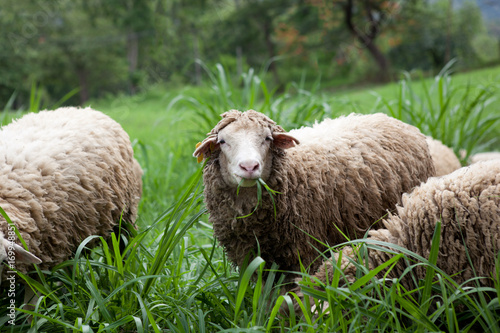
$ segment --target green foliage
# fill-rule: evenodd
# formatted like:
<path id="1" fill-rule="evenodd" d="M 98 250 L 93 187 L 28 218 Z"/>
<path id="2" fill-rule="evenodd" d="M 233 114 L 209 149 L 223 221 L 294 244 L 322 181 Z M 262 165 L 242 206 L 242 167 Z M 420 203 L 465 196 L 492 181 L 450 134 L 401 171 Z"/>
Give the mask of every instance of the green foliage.
<path id="1" fill-rule="evenodd" d="M 80 98 L 68 96 L 68 103 L 79 104 L 91 95 L 100 96 L 102 91 L 115 92 L 123 88 L 124 80 L 127 76 L 126 60 L 119 56 L 123 44 L 118 31 L 111 22 L 97 18 L 92 22 L 77 2 L 64 0 L 54 1 L 19 1 L 7 0 L 2 9 L 2 18 L 0 24 L 5 32 L 2 42 L 4 46 L 0 52 L 2 59 L 0 66 L 1 87 L 0 102 L 3 106 L 7 94 L 16 93 L 15 109 L 22 108 L 26 109 L 28 104 L 34 101 L 30 97 L 32 82 L 38 82 L 43 89 L 38 96 L 49 106 L 73 89 L 79 88 Z"/>
<path id="2" fill-rule="evenodd" d="M 452 3 L 447 0 L 429 2 L 416 1 L 407 5 L 406 10 L 401 12 L 402 19 L 406 24 L 402 25 L 398 33 L 393 34 L 393 46 L 388 53 L 392 63 L 398 70 L 420 69 L 430 73 L 434 73 L 444 67 L 448 61 L 454 58 L 459 59 L 458 68 L 471 68 L 483 65 L 496 59 L 498 43 L 487 31 L 482 13 L 476 3 L 467 0 L 458 8 L 450 9 Z"/>
<path id="3" fill-rule="evenodd" d="M 219 121 L 221 113 L 232 109 L 243 110 L 255 109 L 266 114 L 286 129 L 292 129 L 328 117 L 334 117 L 340 114 L 336 110 L 332 109 L 326 99 L 320 91 L 320 77 L 315 83 L 310 91 L 305 88 L 305 78 L 298 83 L 293 82 L 285 86 L 284 91 L 280 93 L 276 88 L 270 90 L 265 80 L 266 72 L 262 71 L 258 76 L 252 68 L 239 76 L 228 73 L 221 64 L 216 64 L 214 71 L 204 64 L 200 62 L 210 79 L 210 89 L 197 97 L 182 94 L 172 99 L 167 108 L 171 110 L 181 104 L 194 112 L 193 121 L 198 125 L 200 138 L 206 135 L 207 130 Z"/>
<path id="4" fill-rule="evenodd" d="M 42 103 L 43 89 L 36 84 L 37 83 L 33 81 L 30 92 L 30 97 L 28 107 L 26 111 L 23 106 L 14 111 L 13 105 L 16 99 L 17 95 L 17 91 L 14 92 L 5 105 L 3 110 L 0 115 L 0 125 L 5 124 L 11 121 L 11 120 L 22 116 L 23 112 L 27 111 L 32 112 L 37 112 L 41 110 L 48 109 L 55 109 L 59 107 L 63 104 L 74 95 L 78 92 L 78 89 L 74 89 L 69 92 L 60 99 L 60 100 L 49 106 L 45 103 Z"/>
<path id="5" fill-rule="evenodd" d="M 200 191 L 200 182 L 201 170 L 193 175 L 186 189 L 177 202 L 163 213 L 148 227 L 139 232 L 125 235 L 124 230 L 113 235 L 107 243 L 102 237 L 92 236 L 84 240 L 75 253 L 75 258 L 55 267 L 52 272 L 38 272 L 40 283 L 28 277 L 23 276 L 40 295 L 34 311 L 23 309 L 18 310 L 34 317 L 31 327 L 39 331 L 46 331 L 64 327 L 77 331 L 101 331 L 127 327 L 139 330 L 143 329 L 159 332 L 157 314 L 152 315 L 152 311 L 179 306 L 181 301 L 186 299 L 181 292 L 175 291 L 186 286 L 183 277 L 186 273 L 195 274 L 187 271 L 183 256 L 187 254 L 187 232 L 205 211 L 199 207 L 201 202 Z M 92 252 L 93 256 L 83 254 L 87 244 L 97 241 L 102 246 Z M 26 317 L 20 316 L 19 325 L 10 328 L 15 331 L 26 329 L 31 325 L 25 321 Z M 182 299 L 174 301 L 170 299 L 173 295 L 172 290 Z M 178 262 L 169 258 L 175 252 Z M 120 239 L 125 245 L 124 249 L 120 249 Z M 153 240 L 147 240 L 153 232 Z M 152 243 L 154 250 L 150 251 Z"/>
<path id="6" fill-rule="evenodd" d="M 442 67 L 450 57 L 458 57 L 461 70 L 498 62 L 497 40 L 492 32 L 499 29 L 498 19 L 488 22 L 488 30 L 477 4 L 467 1 L 450 11 L 448 0 L 433 1 L 365 0 L 366 6 L 357 2 L 336 1 L 234 0 L 126 0 L 56 1 L 4 0 L 0 17 L 0 67 L 0 108 L 4 108 L 10 97 L 16 94 L 13 109 L 28 109 L 32 82 L 38 82 L 42 88 L 40 97 L 46 104 L 51 105 L 70 90 L 78 88 L 78 93 L 67 100 L 67 104 L 84 104 L 91 98 L 100 98 L 109 95 L 132 94 L 159 83 L 200 85 L 212 79 L 199 66 L 198 59 L 209 65 L 221 63 L 239 76 L 250 68 L 265 67 L 273 81 L 269 91 L 286 86 L 289 82 L 298 81 L 306 68 L 313 78 L 322 75 L 324 81 L 333 86 L 360 84 L 376 79 L 374 68 L 378 65 L 362 41 L 353 39 L 353 32 L 360 31 L 366 38 L 377 34 L 376 46 L 381 50 L 378 59 L 388 57 L 396 70 L 422 69 L 429 74 Z M 346 26 L 343 12 L 348 3 L 352 3 L 355 29 L 350 31 Z"/>
<path id="7" fill-rule="evenodd" d="M 433 83 L 430 87 L 425 80 L 420 79 L 421 91 L 417 93 L 409 73 L 405 73 L 399 84 L 399 97 L 395 100 L 390 100 L 380 97 L 382 108 L 391 116 L 420 128 L 423 133 L 441 141 L 446 145 L 453 148 L 464 164 L 470 155 L 481 151 L 490 149 L 498 146 L 500 115 L 496 112 L 488 111 L 488 106 L 495 101 L 500 87 L 497 83 L 472 86 L 470 84 L 460 85 L 455 84 L 450 69 L 454 62 L 450 62 L 435 78 Z"/>
<path id="8" fill-rule="evenodd" d="M 313 298 L 316 308 L 314 327 L 328 327 L 328 331 L 344 331 L 355 328 L 364 331 L 444 331 L 453 332 L 461 329 L 468 330 L 472 328 L 488 331 L 499 331 L 498 316 L 495 312 L 498 308 L 498 292 L 492 288 L 480 287 L 475 277 L 459 286 L 454 282 L 453 277 L 448 275 L 435 266 L 439 244 L 440 228 L 438 223 L 432 242 L 429 260 L 403 248 L 391 244 L 367 239 L 347 242 L 331 249 L 331 251 L 336 251 L 345 245 L 357 248 L 358 257 L 350 263 L 355 266 L 357 271 L 356 280 L 353 282 L 346 279 L 340 266 L 341 257 L 333 266 L 335 271 L 329 285 L 324 285 L 317 280 L 305 279 L 301 282 L 304 294 Z M 390 260 L 372 270 L 368 269 L 368 259 L 365 254 L 368 249 L 395 253 Z M 388 279 L 386 275 L 398 261 L 404 261 L 407 268 L 398 279 Z M 413 281 L 419 286 L 408 291 L 399 283 L 403 279 Z M 425 280 L 417 280 L 416 271 L 426 272 Z M 375 277 L 381 272 L 386 272 L 383 279 Z M 478 286 L 468 289 L 465 284 Z M 308 309 L 304 302 L 304 309 Z"/>

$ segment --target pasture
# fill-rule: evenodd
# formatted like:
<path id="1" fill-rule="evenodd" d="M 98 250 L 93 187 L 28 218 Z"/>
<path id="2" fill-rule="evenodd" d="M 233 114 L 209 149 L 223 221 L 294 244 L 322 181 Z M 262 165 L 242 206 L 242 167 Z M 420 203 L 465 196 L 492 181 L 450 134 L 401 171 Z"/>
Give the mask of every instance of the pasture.
<path id="1" fill-rule="evenodd" d="M 218 121 L 220 114 L 229 109 L 254 109 L 266 113 L 286 129 L 310 124 L 317 120 L 357 112 L 363 113 L 384 112 L 418 127 L 425 133 L 443 141 L 458 153 L 463 149 L 469 154 L 489 150 L 500 150 L 500 67 L 452 75 L 445 70 L 435 78 L 422 79 L 408 74 L 398 83 L 340 91 L 321 86 L 319 81 L 311 86 L 293 82 L 277 90 L 270 89 L 262 76 L 250 70 L 239 78 L 233 77 L 221 65 L 207 70 L 210 80 L 200 87 L 173 87 L 155 86 L 136 96 L 119 96 L 92 101 L 88 104 L 117 120 L 130 135 L 136 156 L 144 171 L 144 191 L 140 206 L 137 233 L 126 238 L 127 246 L 122 252 L 116 239 L 87 253 L 83 249 L 87 240 L 80 247 L 75 258 L 42 275 L 41 282 L 25 277 L 41 296 L 34 310 L 17 309 L 16 326 L 7 326 L 6 305 L 0 309 L 0 325 L 12 332 L 255 332 L 275 331 L 294 332 L 449 331 L 500 331 L 500 280 L 491 291 L 481 287 L 466 289 L 453 283 L 453 277 L 436 273 L 431 262 L 425 262 L 429 275 L 417 290 L 404 290 L 397 284 L 389 284 L 374 277 L 376 272 L 366 270 L 356 283 L 343 286 L 341 275 L 325 290 L 316 290 L 314 281 L 307 282 L 304 291 L 320 305 L 327 300 L 331 307 L 326 312 L 311 313 L 308 301 L 300 304 L 305 316 L 294 315 L 285 318 L 277 311 L 281 305 L 292 302 L 293 295 L 282 296 L 273 285 L 274 274 L 266 281 L 262 281 L 263 260 L 257 257 L 242 271 L 235 270 L 213 237 L 202 198 L 201 166 L 192 156 L 195 146 Z M 9 114 L 3 111 L 2 126 L 20 114 Z M 7 294 L 1 293 L 0 304 L 7 304 Z M 23 291 L 21 286 L 15 297 L 20 303 Z M 33 318 L 31 324 L 27 319 L 28 313 Z M 255 272 L 259 278 L 250 279 Z"/>

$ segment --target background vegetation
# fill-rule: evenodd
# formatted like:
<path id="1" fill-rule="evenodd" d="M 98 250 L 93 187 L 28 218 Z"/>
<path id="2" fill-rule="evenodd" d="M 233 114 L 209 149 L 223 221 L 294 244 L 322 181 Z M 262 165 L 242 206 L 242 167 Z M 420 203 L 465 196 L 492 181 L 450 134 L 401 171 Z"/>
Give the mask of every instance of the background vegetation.
<path id="1" fill-rule="evenodd" d="M 14 95 L 13 108 L 18 109 L 28 104 L 32 83 L 40 84 L 41 106 L 48 107 L 75 88 L 79 90 L 66 103 L 81 104 L 93 98 L 123 93 L 132 95 L 160 83 L 172 88 L 183 84 L 199 85 L 210 80 L 197 58 L 209 67 L 220 63 L 237 77 L 253 67 L 274 87 L 282 87 L 306 74 L 306 80 L 312 81 L 321 76 L 323 87 L 329 88 L 397 79 L 400 70 L 419 70 L 426 74 L 435 75 L 453 58 L 457 58 L 456 71 L 498 64 L 500 45 L 500 8 L 494 0 L 368 0 L 134 0 L 4 0 L 0 13 L 0 109 Z"/>
<path id="2" fill-rule="evenodd" d="M 305 267 L 303 289 L 317 305 L 318 313 L 311 313 L 309 301 L 300 303 L 303 313 L 283 317 L 277 309 L 291 303 L 294 295 L 279 295 L 279 275 L 271 273 L 268 281 L 261 280 L 262 259 L 258 257 L 240 271 L 231 266 L 213 235 L 202 200 L 201 167 L 192 156 L 195 146 L 219 119 L 219 114 L 229 109 L 256 109 L 269 115 L 287 129 L 354 112 L 364 113 L 383 112 L 419 127 L 423 132 L 447 143 L 467 164 L 467 155 L 500 148 L 498 33 L 494 5 L 457 1 L 379 1 L 251 0 L 217 1 L 137 0 L 47 1 L 7 0 L 0 11 L 0 108 L 1 126 L 27 112 L 69 104 L 89 105 L 110 115 L 124 127 L 133 142 L 135 154 L 143 169 L 144 194 L 140 204 L 138 233 L 125 238 L 118 234 L 90 252 L 82 250 L 91 239 L 84 240 L 73 259 L 39 275 L 39 280 L 23 277 L 41 296 L 34 310 L 20 308 L 25 286 L 19 285 L 16 296 L 17 314 L 15 326 L 7 325 L 7 291 L 0 290 L 0 332 L 229 332 L 274 331 L 341 332 L 394 331 L 499 332 L 500 282 L 491 288 L 459 286 L 430 262 L 406 251 L 394 260 L 412 260 L 411 275 L 416 264 L 426 266 L 428 274 L 416 290 L 404 290 L 399 283 L 385 281 L 360 265 L 357 283 L 346 283 L 339 271 L 332 285 L 316 290 L 317 282 L 308 280 Z M 351 241 L 346 244 L 376 247 L 381 245 Z M 120 251 L 120 237 L 129 245 Z M 331 305 L 329 310 L 321 308 L 326 300 Z M 434 241 L 433 254 L 438 250 Z"/>

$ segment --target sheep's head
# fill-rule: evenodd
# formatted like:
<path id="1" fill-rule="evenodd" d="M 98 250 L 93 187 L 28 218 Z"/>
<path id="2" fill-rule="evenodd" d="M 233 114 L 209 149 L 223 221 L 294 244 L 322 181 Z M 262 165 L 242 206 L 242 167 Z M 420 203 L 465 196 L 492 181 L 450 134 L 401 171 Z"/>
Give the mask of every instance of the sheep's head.
<path id="1" fill-rule="evenodd" d="M 294 146 L 300 142 L 288 134 L 272 120 L 263 114 L 252 110 L 244 112 L 232 110 L 223 114 L 221 120 L 208 135 L 206 139 L 198 146 L 193 155 L 199 158 L 209 157 L 213 154 L 218 154 L 219 161 L 223 178 L 228 185 L 236 187 L 240 184 L 245 187 L 254 186 L 257 180 L 261 177 L 265 182 L 271 173 L 272 165 L 272 147 L 286 149 Z"/>

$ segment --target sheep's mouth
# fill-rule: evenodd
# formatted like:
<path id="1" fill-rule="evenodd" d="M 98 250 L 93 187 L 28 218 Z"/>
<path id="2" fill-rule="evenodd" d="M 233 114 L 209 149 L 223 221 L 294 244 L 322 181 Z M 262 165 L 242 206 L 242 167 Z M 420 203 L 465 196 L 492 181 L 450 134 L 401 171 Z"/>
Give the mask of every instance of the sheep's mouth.
<path id="1" fill-rule="evenodd" d="M 244 178 L 236 174 L 234 175 L 237 181 L 238 185 L 238 187 L 251 187 L 255 186 L 259 178 L 251 179 L 253 178 Z"/>

